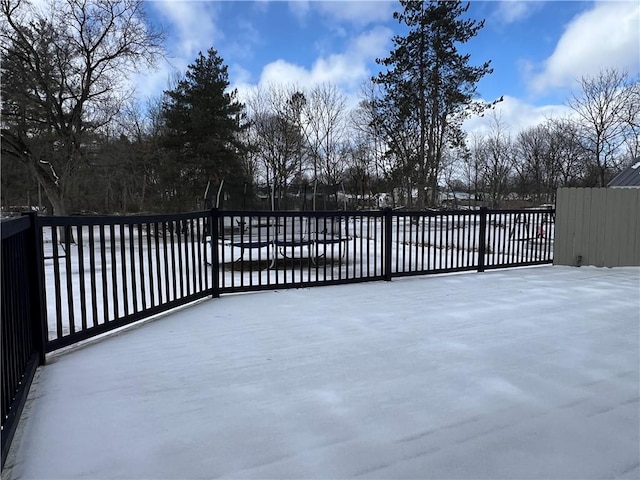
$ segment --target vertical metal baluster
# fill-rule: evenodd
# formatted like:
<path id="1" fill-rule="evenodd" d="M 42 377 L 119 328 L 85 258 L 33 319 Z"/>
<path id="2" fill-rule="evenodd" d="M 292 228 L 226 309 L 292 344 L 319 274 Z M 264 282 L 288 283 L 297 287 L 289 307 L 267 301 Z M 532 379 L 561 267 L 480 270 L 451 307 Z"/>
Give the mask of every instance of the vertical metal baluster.
<path id="1" fill-rule="evenodd" d="M 124 225 L 122 222 L 120 225 L 120 245 L 121 267 L 121 272 L 122 285 L 123 297 L 124 315 L 127 316 L 129 315 L 129 296 L 128 298 L 129 291 L 126 273 L 126 255 L 125 234 L 125 230 Z"/>
<path id="2" fill-rule="evenodd" d="M 178 271 L 177 273 L 179 280 L 178 282 L 179 286 L 179 297 L 180 299 L 184 298 L 184 268 L 183 259 L 182 236 L 182 220 L 177 220 L 175 223 L 175 240 L 177 240 L 178 267 Z"/>
<path id="3" fill-rule="evenodd" d="M 154 269 L 156 273 L 158 271 L 159 261 L 155 264 L 155 270 L 154 267 L 152 241 L 151 242 L 152 232 L 152 224 L 148 222 L 145 225 L 146 235 L 147 257 L 148 268 L 149 290 L 149 295 L 150 307 L 154 307 L 156 305 L 155 298 L 155 292 Z"/>
<path id="4" fill-rule="evenodd" d="M 94 327 L 98 324 L 97 313 L 97 296 L 96 281 L 97 283 L 96 274 L 95 249 L 95 238 L 94 225 L 88 225 L 89 237 L 89 252 L 90 274 L 90 298 L 91 304 L 92 326 Z"/>
<path id="5" fill-rule="evenodd" d="M 197 244 L 197 255 L 198 275 L 198 279 L 197 283 L 199 292 L 204 292 L 203 277 L 203 246 L 204 246 L 202 234 L 202 221 L 205 220 L 201 217 L 198 217 L 195 222 L 196 228 L 196 236 L 195 241 Z"/>
<path id="6" fill-rule="evenodd" d="M 139 273 L 140 286 L 142 301 L 142 310 L 147 310 L 146 282 L 145 269 L 143 241 L 142 223 L 137 223 L 138 243 L 138 251 Z"/>
<path id="7" fill-rule="evenodd" d="M 158 222 L 154 222 L 153 226 L 154 230 L 155 255 L 156 263 L 156 267 L 155 271 L 157 278 L 157 283 L 156 281 L 157 289 L 157 305 L 163 304 L 163 284 L 162 265 L 160 255 L 160 234 L 161 234 Z M 166 286 L 166 279 L 164 283 Z"/>
<path id="8" fill-rule="evenodd" d="M 86 291 L 84 265 L 84 255 L 82 225 L 77 225 L 76 228 L 78 252 L 79 280 L 80 307 L 81 323 L 82 331 L 86 331 L 87 327 Z"/>
<path id="9" fill-rule="evenodd" d="M 195 237 L 194 224 L 194 219 L 189 217 L 188 222 L 189 226 L 187 236 L 187 243 L 191 252 L 191 260 L 190 264 L 191 276 L 191 281 L 192 293 L 196 293 L 198 291 L 197 284 L 197 275 L 196 252 L 196 245 L 194 241 Z"/>
<path id="10" fill-rule="evenodd" d="M 131 295 L 133 311 L 135 313 L 139 312 L 138 300 L 138 296 L 136 274 L 135 240 L 134 229 L 133 223 L 129 223 L 128 226 L 129 236 L 128 240 L 129 248 L 130 272 L 131 290 Z"/>
<path id="11" fill-rule="evenodd" d="M 115 224 L 111 223 L 109 231 L 110 235 L 110 245 L 111 267 L 111 281 L 112 291 L 114 310 L 114 320 L 120 318 L 119 297 L 120 297 L 119 292 L 117 277 L 117 269 L 116 256 L 117 258 L 116 243 Z"/>
<path id="12" fill-rule="evenodd" d="M 446 266 L 446 250 L 443 252 L 446 246 L 443 242 L 445 241 L 443 229 L 444 227 L 444 219 L 442 213 L 439 216 L 439 243 L 440 247 L 439 260 L 440 260 L 438 269 L 440 270 L 443 269 L 443 254 L 445 255 L 445 259 L 444 263 Z"/>
<path id="13" fill-rule="evenodd" d="M 75 317 L 74 313 L 73 288 L 71 258 L 72 253 L 70 240 L 72 233 L 70 224 L 66 224 L 64 227 L 65 236 L 64 240 L 65 248 L 65 271 L 66 277 L 68 314 L 69 324 L 69 329 L 70 333 L 75 333 Z"/>
<path id="14" fill-rule="evenodd" d="M 107 275 L 106 245 L 105 230 L 104 231 L 106 225 L 102 224 L 99 227 L 99 235 L 101 266 L 102 291 L 103 307 L 103 323 L 107 323 L 109 320 L 109 309 Z"/>
<path id="15" fill-rule="evenodd" d="M 167 238 L 168 230 L 170 230 L 166 221 L 162 221 L 162 238 L 163 252 L 164 270 L 165 274 L 164 278 L 165 288 L 165 296 L 164 303 L 168 303 L 171 299 L 171 286 L 172 284 L 175 292 L 175 277 L 171 280 L 169 265 L 170 264 L 169 255 L 171 251 L 171 245 L 167 243 Z"/>
<path id="16" fill-rule="evenodd" d="M 62 338 L 63 334 L 61 303 L 61 299 L 60 268 L 59 263 L 60 259 L 59 255 L 58 238 L 58 226 L 52 226 L 52 240 L 54 276 L 55 303 L 56 317 L 56 339 Z"/>

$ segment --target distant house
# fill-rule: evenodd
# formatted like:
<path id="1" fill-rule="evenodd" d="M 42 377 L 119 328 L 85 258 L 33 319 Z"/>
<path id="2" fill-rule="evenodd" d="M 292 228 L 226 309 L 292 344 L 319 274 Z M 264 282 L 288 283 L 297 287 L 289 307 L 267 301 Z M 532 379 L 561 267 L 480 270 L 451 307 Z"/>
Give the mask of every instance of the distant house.
<path id="1" fill-rule="evenodd" d="M 608 185 L 608 187 L 617 188 L 640 188 L 640 159 L 635 159 L 637 160 L 625 169 L 612 180 Z"/>

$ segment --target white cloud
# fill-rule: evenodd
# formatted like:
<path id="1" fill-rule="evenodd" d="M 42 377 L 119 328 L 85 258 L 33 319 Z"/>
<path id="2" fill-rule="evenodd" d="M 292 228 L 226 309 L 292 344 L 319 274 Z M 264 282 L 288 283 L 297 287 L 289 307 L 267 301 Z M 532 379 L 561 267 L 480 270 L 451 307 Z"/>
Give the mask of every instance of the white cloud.
<path id="1" fill-rule="evenodd" d="M 530 16 L 532 13 L 541 8 L 543 2 L 539 1 L 513 0 L 501 0 L 498 4 L 493 17 L 501 23 L 508 24 L 518 22 L 523 20 Z"/>
<path id="2" fill-rule="evenodd" d="M 571 86 L 574 82 L 582 77 L 596 74 L 605 67 L 623 69 L 636 74 L 640 66 L 640 5 L 637 1 L 625 2 L 615 2 L 603 1 L 595 4 L 594 8 L 577 16 L 568 24 L 553 53 L 545 62 L 541 72 L 533 77 L 530 84 L 534 91 L 540 93 L 552 88 Z"/>
<path id="3" fill-rule="evenodd" d="M 306 22 L 313 13 L 322 15 L 333 21 L 354 24 L 362 27 L 375 22 L 386 22 L 391 18 L 393 10 L 399 6 L 394 2 L 377 0 L 377 1 L 356 0 L 340 1 L 316 1 L 310 2 L 305 0 L 299 1 L 289 1 L 289 6 L 292 13 L 302 22 Z"/>
<path id="4" fill-rule="evenodd" d="M 389 48 L 392 36 L 392 32 L 390 29 L 383 27 L 377 27 L 365 32 L 364 32 L 352 42 L 351 50 L 357 52 L 357 55 L 366 59 L 374 58 L 389 55 Z"/>
<path id="5" fill-rule="evenodd" d="M 571 110 L 566 105 L 553 105 L 535 106 L 513 97 L 508 96 L 504 96 L 503 101 L 497 104 L 495 108 L 496 113 L 512 135 L 514 135 L 525 129 L 540 124 L 548 118 L 571 115 Z M 469 133 L 485 134 L 490 130 L 492 121 L 488 111 L 483 117 L 477 116 L 468 119 L 464 124 L 464 130 Z"/>
<path id="6" fill-rule="evenodd" d="M 304 22 L 307 16 L 311 9 L 310 2 L 306 0 L 293 0 L 288 3 L 290 11 L 292 12 L 294 16 L 298 18 L 299 21 Z"/>
<path id="7" fill-rule="evenodd" d="M 262 72 L 259 83 L 261 84 L 274 83 L 301 83 L 305 84 L 312 83 L 310 77 L 313 75 L 303 67 L 289 63 L 285 60 L 279 59 L 264 66 Z"/>
<path id="8" fill-rule="evenodd" d="M 198 52 L 203 51 L 203 45 L 212 46 L 224 37 L 222 31 L 216 24 L 218 6 L 213 2 L 171 1 L 163 1 L 161 2 L 150 2 L 153 8 L 176 30 L 170 34 L 171 45 L 168 46 L 176 63 L 176 68 L 183 69 L 194 60 Z M 205 50 L 210 47 L 204 47 Z"/>
<path id="9" fill-rule="evenodd" d="M 167 47 L 169 54 L 167 61 L 160 64 L 157 71 L 138 76 L 135 80 L 139 97 L 162 92 L 169 87 L 170 71 L 183 73 L 199 52 L 223 42 L 226 57 L 235 59 L 229 65 L 231 88 L 238 88 L 240 95 L 255 88 L 255 84 L 266 85 L 271 83 L 299 85 L 305 88 L 328 82 L 338 85 L 349 97 L 355 97 L 362 81 L 372 75 L 367 66 L 372 58 L 386 55 L 392 33 L 390 29 L 379 26 L 369 29 L 351 40 L 344 52 L 324 51 L 319 44 L 320 54 L 309 68 L 280 59 L 263 66 L 258 79 L 252 78 L 244 63 L 253 57 L 252 45 L 261 42 L 261 35 L 247 19 L 240 19 L 233 25 L 224 25 L 224 28 L 233 28 L 235 32 L 243 32 L 226 39 L 222 31 L 220 6 L 217 2 L 177 0 L 173 1 L 149 1 L 148 6 L 167 28 L 169 43 Z M 342 29 L 345 38 L 354 27 L 359 32 L 362 27 L 373 22 L 388 21 L 396 4 L 385 1 L 333 1 L 325 2 L 297 0 L 289 2 L 289 8 L 301 22 L 317 22 L 319 16 L 329 21 L 334 34 Z M 254 8 L 268 10 L 269 2 L 262 2 Z M 234 40 L 241 37 L 243 41 Z"/>
<path id="10" fill-rule="evenodd" d="M 317 58 L 311 67 L 307 68 L 279 59 L 264 66 L 262 70 L 258 84 L 263 86 L 271 84 L 297 85 L 303 88 L 311 88 L 316 85 L 324 83 L 331 83 L 339 86 L 352 101 L 356 98 L 361 83 L 372 75 L 367 66 L 372 57 L 386 55 L 392 33 L 390 29 L 383 27 L 376 27 L 351 40 L 345 52 L 331 54 Z M 256 86 L 234 80 L 234 85 L 242 95 L 252 90 Z"/>
<path id="11" fill-rule="evenodd" d="M 251 73 L 246 69 L 237 63 L 233 63 L 228 66 L 229 77 L 234 79 L 236 84 L 248 84 L 251 80 Z"/>
<path id="12" fill-rule="evenodd" d="M 163 91 L 172 88 L 170 84 L 170 79 L 171 75 L 167 69 L 169 67 L 163 64 L 158 69 L 138 74 L 132 77 L 132 83 L 135 87 L 136 95 L 138 99 L 142 101 L 162 95 Z"/>
<path id="13" fill-rule="evenodd" d="M 160 18 L 160 22 L 167 31 L 168 42 L 167 47 L 168 52 L 167 58 L 159 63 L 156 70 L 151 71 L 135 76 L 134 81 L 138 97 L 143 99 L 151 96 L 160 95 L 162 91 L 171 88 L 170 79 L 177 73 L 184 74 L 188 65 L 192 63 L 199 52 L 204 52 L 225 37 L 216 23 L 219 7 L 215 2 L 193 1 L 151 1 L 147 3 L 147 8 L 152 8 Z"/>
<path id="14" fill-rule="evenodd" d="M 385 22 L 392 18 L 392 12 L 399 7 L 395 2 L 381 1 L 372 1 L 352 0 L 350 1 L 336 1 L 314 2 L 313 7 L 318 11 L 325 14 L 338 21 L 347 22 L 362 26 L 377 22 Z"/>

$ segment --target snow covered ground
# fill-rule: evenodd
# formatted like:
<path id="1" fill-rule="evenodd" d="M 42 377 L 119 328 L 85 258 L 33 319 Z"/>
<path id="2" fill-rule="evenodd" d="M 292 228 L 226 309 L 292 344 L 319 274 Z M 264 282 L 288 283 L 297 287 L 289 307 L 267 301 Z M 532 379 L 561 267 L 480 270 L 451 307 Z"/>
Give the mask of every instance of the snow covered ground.
<path id="1" fill-rule="evenodd" d="M 599 268 L 546 267 L 405 279 L 384 282 L 228 296 L 200 303 L 53 359 L 39 373 L 2 478 L 28 478 L 380 478 L 640 478 L 640 268 Z"/>

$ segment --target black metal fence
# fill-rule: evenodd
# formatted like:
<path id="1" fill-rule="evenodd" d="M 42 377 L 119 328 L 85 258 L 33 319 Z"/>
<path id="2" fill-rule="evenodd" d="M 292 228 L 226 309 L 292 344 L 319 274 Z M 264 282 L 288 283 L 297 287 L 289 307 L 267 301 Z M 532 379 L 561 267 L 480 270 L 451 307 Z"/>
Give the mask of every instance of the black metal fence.
<path id="1" fill-rule="evenodd" d="M 492 211 L 482 209 L 474 211 L 447 211 L 401 212 L 391 210 L 368 212 L 279 212 L 209 211 L 175 215 L 87 217 L 39 217 L 38 228 L 43 251 L 42 267 L 46 281 L 45 296 L 48 322 L 46 352 L 52 351 L 207 296 L 281 288 L 293 288 L 381 280 L 402 276 L 487 269 L 548 263 L 552 262 L 553 210 L 526 210 Z"/>
<path id="2" fill-rule="evenodd" d="M 45 294 L 49 317 L 46 350 L 50 352 L 215 293 L 215 277 L 211 268 L 211 249 L 204 238 L 209 235 L 211 220 L 210 212 L 171 215 L 104 217 L 41 217 L 40 224 L 44 252 L 43 265 L 47 282 Z"/>
<path id="3" fill-rule="evenodd" d="M 240 292 L 287 287 L 301 287 L 349 283 L 384 279 L 384 212 L 304 212 L 253 213 L 239 212 L 221 212 L 219 219 L 220 226 L 217 242 L 218 248 L 220 293 Z"/>
<path id="4" fill-rule="evenodd" d="M 285 212 L 209 211 L 174 215 L 87 217 L 39 217 L 32 215 L 2 224 L 2 368 L 3 462 L 5 453 L 5 428 L 12 429 L 37 364 L 44 362 L 44 354 L 202 298 L 228 293 L 385 280 L 402 276 L 487 269 L 553 263 L 554 210 L 524 210 L 492 211 L 483 209 L 463 211 Z"/>
<path id="5" fill-rule="evenodd" d="M 482 210 L 402 212 L 390 210 L 373 212 L 274 213 L 219 212 L 219 221 L 221 225 L 217 242 L 220 265 L 219 274 L 220 293 L 249 291 L 274 288 L 337 284 L 386 279 L 403 276 L 490 269 L 551 263 L 554 220 L 554 210 Z"/>
<path id="6" fill-rule="evenodd" d="M 2 451 L 1 460 L 3 466 L 33 379 L 38 365 L 44 363 L 44 323 L 45 319 L 42 300 L 42 279 L 39 259 L 41 254 L 36 239 L 36 215 L 32 215 L 2 223 L 1 292 L 2 301 L 1 314 L 2 356 L 1 445 Z"/>

